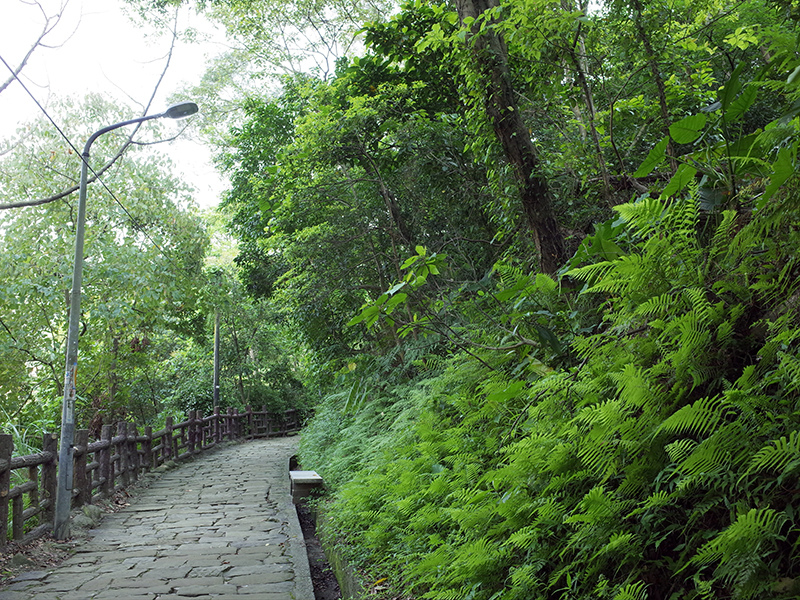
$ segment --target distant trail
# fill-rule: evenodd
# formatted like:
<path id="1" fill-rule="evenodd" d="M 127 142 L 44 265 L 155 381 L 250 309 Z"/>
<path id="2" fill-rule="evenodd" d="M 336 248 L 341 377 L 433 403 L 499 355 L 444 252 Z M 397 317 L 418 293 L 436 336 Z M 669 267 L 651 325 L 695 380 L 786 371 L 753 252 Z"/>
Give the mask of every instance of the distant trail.
<path id="1" fill-rule="evenodd" d="M 106 516 L 87 541 L 78 545 L 75 555 L 52 570 L 24 573 L 0 590 L 0 600 L 149 600 L 191 598 L 197 600 L 314 600 L 314 596 L 303 538 L 288 488 L 288 460 L 296 451 L 297 438 L 275 438 L 222 448 L 203 455 L 159 476 L 148 488 L 140 491 L 129 506 L 117 513 Z"/>

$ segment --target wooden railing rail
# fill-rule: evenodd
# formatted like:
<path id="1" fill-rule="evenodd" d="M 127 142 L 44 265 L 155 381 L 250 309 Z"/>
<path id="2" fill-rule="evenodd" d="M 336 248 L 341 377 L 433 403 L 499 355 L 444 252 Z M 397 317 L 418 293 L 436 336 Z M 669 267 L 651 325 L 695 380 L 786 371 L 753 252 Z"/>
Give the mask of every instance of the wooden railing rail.
<path id="1" fill-rule="evenodd" d="M 107 425 L 102 426 L 100 439 L 90 442 L 88 430 L 76 430 L 73 451 L 73 474 L 72 507 L 77 508 L 107 498 L 136 482 L 142 475 L 170 461 L 180 461 L 212 448 L 225 441 L 242 440 L 286 435 L 300 430 L 302 416 L 296 409 L 272 414 L 265 407 L 255 411 L 249 406 L 244 412 L 229 408 L 224 414 L 217 408 L 213 414 L 204 417 L 192 410 L 185 421 L 176 424 L 171 416 L 167 418 L 164 429 L 153 433 L 151 426 L 141 429 L 132 423 L 120 422 L 114 427 Z M 53 529 L 53 522 L 58 462 L 58 435 L 48 434 L 43 435 L 42 452 L 25 456 L 13 457 L 13 436 L 0 433 L 0 549 L 11 539 L 15 541 L 37 537 Z"/>

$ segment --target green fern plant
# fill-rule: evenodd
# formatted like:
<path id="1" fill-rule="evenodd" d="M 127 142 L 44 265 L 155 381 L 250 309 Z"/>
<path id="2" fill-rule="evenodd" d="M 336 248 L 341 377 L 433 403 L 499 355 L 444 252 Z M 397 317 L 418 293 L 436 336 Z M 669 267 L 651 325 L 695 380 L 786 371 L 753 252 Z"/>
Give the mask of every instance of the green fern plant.
<path id="1" fill-rule="evenodd" d="M 765 558 L 776 542 L 784 540 L 786 536 L 781 532 L 788 520 L 787 516 L 770 508 L 753 508 L 745 513 L 739 514 L 734 522 L 717 536 L 700 548 L 696 555 L 687 563 L 687 567 L 692 566 L 704 568 L 715 564 L 714 579 L 720 580 L 736 589 L 739 598 L 759 598 L 771 588 L 768 574 L 771 570 L 766 563 Z"/>

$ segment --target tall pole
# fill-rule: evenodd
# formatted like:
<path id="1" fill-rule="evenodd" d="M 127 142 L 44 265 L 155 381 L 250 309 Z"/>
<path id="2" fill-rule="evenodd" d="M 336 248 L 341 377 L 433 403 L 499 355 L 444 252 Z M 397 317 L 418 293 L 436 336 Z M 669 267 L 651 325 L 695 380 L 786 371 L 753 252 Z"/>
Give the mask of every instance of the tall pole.
<path id="1" fill-rule="evenodd" d="M 219 397 L 220 385 L 219 380 L 220 372 L 220 312 L 218 307 L 215 312 L 214 345 L 214 360 L 213 387 L 213 406 L 215 409 L 219 407 Z"/>
<path id="2" fill-rule="evenodd" d="M 185 103 L 168 108 L 164 113 L 146 116 L 118 123 L 102 128 L 90 136 L 85 145 L 82 155 L 82 162 L 79 189 L 79 202 L 76 226 L 76 239 L 69 316 L 60 443 L 53 530 L 54 537 L 60 541 L 69 537 L 69 515 L 71 506 L 73 483 L 73 446 L 75 429 L 76 383 L 77 375 L 82 276 L 83 267 L 87 187 L 90 150 L 94 141 L 103 134 L 121 127 L 163 117 L 178 118 L 197 113 L 197 106 L 193 103 Z"/>

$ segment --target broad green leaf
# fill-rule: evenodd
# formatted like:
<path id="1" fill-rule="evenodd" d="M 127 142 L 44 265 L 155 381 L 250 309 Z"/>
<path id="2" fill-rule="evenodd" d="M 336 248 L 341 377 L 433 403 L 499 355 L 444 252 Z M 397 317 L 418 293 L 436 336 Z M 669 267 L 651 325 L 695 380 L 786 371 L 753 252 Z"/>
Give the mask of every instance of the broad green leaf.
<path id="1" fill-rule="evenodd" d="M 403 293 L 400 293 L 395 295 L 385 304 L 384 309 L 386 314 L 391 314 L 396 307 L 407 299 L 407 294 Z"/>
<path id="2" fill-rule="evenodd" d="M 752 105 L 757 97 L 758 87 L 754 85 L 749 85 L 730 105 L 728 109 L 724 114 L 725 120 L 728 122 L 733 122 L 742 116 Z"/>
<path id="3" fill-rule="evenodd" d="M 405 282 L 400 282 L 387 291 L 386 293 L 390 296 L 394 295 L 395 293 L 406 286 L 408 284 Z"/>
<path id="4" fill-rule="evenodd" d="M 722 106 L 723 112 L 727 111 L 730 105 L 738 95 L 742 87 L 740 82 L 739 77 L 746 64 L 743 62 L 736 67 L 728 81 L 721 91 L 720 96 L 720 101 Z"/>
<path id="5" fill-rule="evenodd" d="M 406 269 L 408 268 L 418 261 L 421 257 L 420 255 L 414 255 L 409 258 L 401 265 L 401 269 Z"/>
<path id="6" fill-rule="evenodd" d="M 702 129 L 705 125 L 707 117 L 702 113 L 688 116 L 672 124 L 669 128 L 670 135 L 675 142 L 679 144 L 687 144 L 696 140 L 700 135 Z"/>
<path id="7" fill-rule="evenodd" d="M 633 175 L 635 177 L 643 177 L 649 174 L 661 163 L 665 156 L 666 150 L 669 140 L 669 138 L 665 137 L 649 151 L 648 155 L 641 165 Z"/>
<path id="8" fill-rule="evenodd" d="M 800 65 L 798 65 L 787 78 L 787 84 L 791 85 L 793 84 L 798 80 L 798 76 L 800 76 Z"/>
<path id="9" fill-rule="evenodd" d="M 687 164 L 683 163 L 678 168 L 673 176 L 665 187 L 660 196 L 663 199 L 676 195 L 680 192 L 690 183 L 697 173 L 697 169 Z"/>

